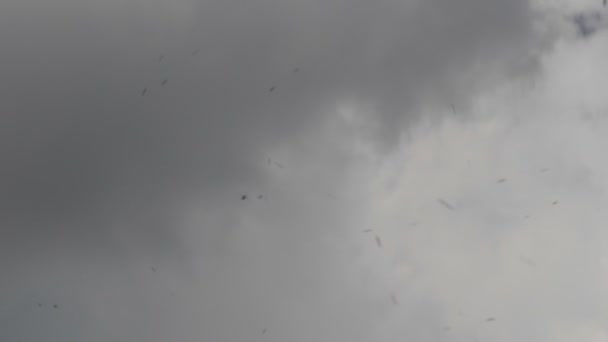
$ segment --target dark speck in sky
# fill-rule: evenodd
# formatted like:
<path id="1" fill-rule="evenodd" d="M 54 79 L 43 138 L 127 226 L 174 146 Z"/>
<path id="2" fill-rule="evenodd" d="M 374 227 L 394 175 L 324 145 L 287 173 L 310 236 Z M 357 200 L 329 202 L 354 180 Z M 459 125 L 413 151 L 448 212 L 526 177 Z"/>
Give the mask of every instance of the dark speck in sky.
<path id="1" fill-rule="evenodd" d="M 376 234 L 375 239 L 377 246 L 381 248 L 382 247 L 382 243 L 380 237 L 377 235 Z"/>
<path id="2" fill-rule="evenodd" d="M 438 202 L 446 208 L 450 210 L 455 210 L 455 209 L 450 203 L 443 199 L 439 198 L 438 201 Z"/>

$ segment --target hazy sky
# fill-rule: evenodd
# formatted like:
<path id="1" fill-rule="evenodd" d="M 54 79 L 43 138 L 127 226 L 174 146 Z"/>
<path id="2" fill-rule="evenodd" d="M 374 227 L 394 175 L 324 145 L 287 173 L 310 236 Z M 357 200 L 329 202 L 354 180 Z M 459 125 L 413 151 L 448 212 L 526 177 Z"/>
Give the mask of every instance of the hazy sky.
<path id="1" fill-rule="evenodd" d="M 608 18 L 600 0 L 348 0 L 3 0 L 0 6 L 0 271 L 0 341 L 138 341 L 291 342 L 446 341 L 597 342 L 608 340 L 608 231 L 608 158 Z"/>

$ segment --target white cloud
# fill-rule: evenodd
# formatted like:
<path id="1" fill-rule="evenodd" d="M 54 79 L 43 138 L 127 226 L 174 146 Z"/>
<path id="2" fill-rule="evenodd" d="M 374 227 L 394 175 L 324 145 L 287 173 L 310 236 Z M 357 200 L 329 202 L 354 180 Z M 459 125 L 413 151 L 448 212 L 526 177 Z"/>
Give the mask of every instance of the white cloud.
<path id="1" fill-rule="evenodd" d="M 370 191 L 365 222 L 379 229 L 386 247 L 380 251 L 368 240 L 367 258 L 374 259 L 380 253 L 391 267 L 384 268 L 381 275 L 386 290 L 396 288 L 400 296 L 414 301 L 414 293 L 437 306 L 435 326 L 449 325 L 453 328 L 445 334 L 460 342 L 472 336 L 497 341 L 561 341 L 606 339 L 604 315 L 608 314 L 608 298 L 605 294 L 607 249 L 605 232 L 608 176 L 608 159 L 604 158 L 608 140 L 606 81 L 608 36 L 602 32 L 588 41 L 564 39 L 543 60 L 543 73 L 532 90 L 521 82 L 507 85 L 500 91 L 480 95 L 472 114 L 473 120 L 462 121 L 447 119 L 438 127 L 421 125 L 410 138 L 384 165 L 383 171 L 367 173 L 376 190 Z M 404 299 L 404 304 L 379 324 L 392 328 L 381 340 L 397 340 L 411 328 L 416 307 Z M 436 201 L 442 197 L 454 205 L 455 211 L 447 210 Z M 485 322 L 486 317 L 496 317 L 496 322 Z M 374 262 L 365 267 L 378 267 Z"/>

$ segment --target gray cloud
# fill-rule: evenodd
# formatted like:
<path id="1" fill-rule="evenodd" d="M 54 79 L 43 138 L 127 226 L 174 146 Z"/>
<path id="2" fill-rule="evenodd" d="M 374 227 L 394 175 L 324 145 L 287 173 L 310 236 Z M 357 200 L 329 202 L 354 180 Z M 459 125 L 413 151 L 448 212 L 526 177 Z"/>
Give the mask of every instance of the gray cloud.
<path id="1" fill-rule="evenodd" d="M 370 289 L 358 283 L 360 277 L 349 269 L 351 253 L 337 243 L 361 217 L 367 202 L 358 174 L 361 154 L 371 153 L 378 158 L 397 147 L 402 134 L 420 120 L 438 120 L 450 105 L 466 108 L 472 93 L 528 71 L 535 40 L 528 1 L 292 1 L 88 1 L 7 1 L 0 5 L 0 39 L 3 51 L 0 92 L 0 211 L 2 230 L 0 265 L 4 270 L 0 299 L 7 304 L 0 316 L 2 339 L 41 340 L 43 331 L 60 340 L 164 341 L 168 339 L 195 340 L 239 340 L 260 332 L 271 316 L 274 322 L 264 337 L 277 340 L 363 340 L 376 335 L 365 322 L 392 308 L 387 288 L 372 299 L 361 295 Z M 436 302 L 419 300 L 420 317 L 438 315 Z M 342 106 L 355 108 L 351 118 L 341 118 L 336 114 Z M 278 161 L 283 167 L 266 164 L 269 157 Z M 25 320 L 40 328 L 29 332 Z"/>
<path id="2" fill-rule="evenodd" d="M 311 136 L 338 101 L 355 101 L 375 114 L 364 114 L 374 125 L 378 144 L 391 146 L 404 126 L 417 116 L 417 108 L 440 93 L 453 101 L 467 99 L 455 89 L 474 86 L 484 77 L 461 74 L 472 67 L 510 63 L 525 54 L 530 32 L 526 2 L 431 1 L 416 3 L 383 2 L 376 4 L 361 2 L 228 2 L 129 3 L 124 9 L 113 1 L 105 4 L 58 2 L 53 6 L 32 1 L 24 3 L 9 2 L 3 15 L 3 40 L 5 47 L 3 101 L 3 200 L 4 216 L 37 217 L 87 215 L 101 207 L 147 204 L 166 201 L 167 192 L 181 193 L 194 186 L 214 194 L 265 177 L 258 166 L 268 149 L 301 134 Z M 159 85 L 164 78 L 172 80 L 165 88 Z M 278 87 L 273 94 L 266 92 L 270 86 Z M 143 88 L 147 88 L 146 96 L 138 96 Z M 292 74 L 294 66 L 303 70 Z"/>

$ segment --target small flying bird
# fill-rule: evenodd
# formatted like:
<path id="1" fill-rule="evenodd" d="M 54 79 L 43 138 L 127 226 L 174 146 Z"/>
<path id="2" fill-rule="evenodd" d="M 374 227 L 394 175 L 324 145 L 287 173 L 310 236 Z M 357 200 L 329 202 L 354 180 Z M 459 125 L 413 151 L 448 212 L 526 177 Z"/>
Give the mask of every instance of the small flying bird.
<path id="1" fill-rule="evenodd" d="M 263 328 L 262 333 L 263 334 L 265 334 L 267 332 L 267 328 Z"/>
<path id="2" fill-rule="evenodd" d="M 539 171 L 542 173 L 545 173 L 549 171 L 551 169 L 547 168 L 543 168 Z"/>
<path id="3" fill-rule="evenodd" d="M 258 195 L 258 199 L 262 199 L 263 197 L 263 195 Z"/>
<path id="4" fill-rule="evenodd" d="M 242 195 L 241 200 L 243 200 L 247 199 L 247 195 Z"/>
<path id="5" fill-rule="evenodd" d="M 363 230 L 363 232 L 368 233 L 373 231 L 373 229 L 367 229 Z"/>
<path id="6" fill-rule="evenodd" d="M 441 204 L 446 208 L 450 210 L 455 210 L 455 208 L 448 202 L 447 201 L 440 198 L 439 197 L 438 202 Z"/>
<path id="7" fill-rule="evenodd" d="M 506 182 L 506 178 L 502 178 L 498 180 L 497 179 L 497 183 L 505 183 Z"/>
<path id="8" fill-rule="evenodd" d="M 195 49 L 192 53 L 192 55 L 197 55 L 200 51 L 198 48 L 196 51 Z"/>
<path id="9" fill-rule="evenodd" d="M 375 237 L 375 239 L 376 243 L 379 248 L 382 248 L 382 243 L 380 238 L 377 234 Z"/>
<path id="10" fill-rule="evenodd" d="M 54 304 L 53 307 L 54 309 L 58 309 L 58 305 L 56 304 Z"/>
<path id="11" fill-rule="evenodd" d="M 485 320 L 488 322 L 492 322 L 496 320 L 494 317 L 490 317 Z"/>
<path id="12" fill-rule="evenodd" d="M 141 96 L 145 96 L 147 92 L 147 88 L 144 88 L 141 93 Z"/>
<path id="13" fill-rule="evenodd" d="M 151 269 L 151 271 L 156 272 L 156 267 L 152 266 Z"/>
<path id="14" fill-rule="evenodd" d="M 274 91 L 276 87 L 274 86 L 273 86 L 269 88 L 269 92 L 273 92 Z"/>
<path id="15" fill-rule="evenodd" d="M 164 86 L 168 83 L 168 79 L 164 79 L 161 83 L 162 86 Z"/>
<path id="16" fill-rule="evenodd" d="M 299 72 L 300 69 L 299 68 L 295 68 L 293 72 L 295 73 Z"/>
<path id="17" fill-rule="evenodd" d="M 552 205 L 556 205 L 560 202 L 557 201 L 554 201 L 553 200 Z"/>

